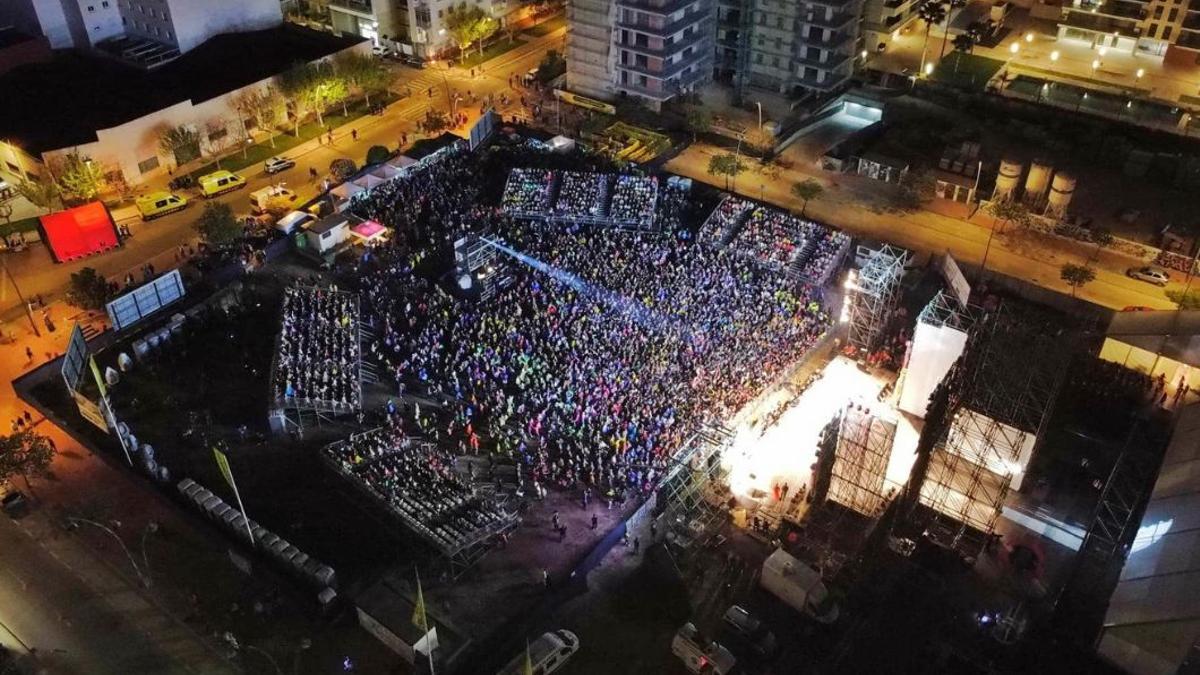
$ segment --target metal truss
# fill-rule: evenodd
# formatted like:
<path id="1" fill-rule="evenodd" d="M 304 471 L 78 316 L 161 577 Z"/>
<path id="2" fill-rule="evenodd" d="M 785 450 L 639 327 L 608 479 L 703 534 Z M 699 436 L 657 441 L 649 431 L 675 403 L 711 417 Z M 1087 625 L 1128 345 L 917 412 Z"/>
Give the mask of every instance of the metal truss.
<path id="1" fill-rule="evenodd" d="M 663 480 L 658 496 L 664 505 L 664 512 L 673 515 L 667 522 L 687 521 L 694 534 L 711 531 L 712 527 L 725 516 L 725 510 L 712 504 L 709 499 L 717 485 L 721 483 L 725 474 L 721 461 L 722 452 L 732 444 L 734 434 L 723 426 L 711 425 L 703 428 L 695 434 L 691 440 L 673 459 L 673 466 Z"/>
<path id="2" fill-rule="evenodd" d="M 848 340 L 851 345 L 869 351 L 875 349 L 882 332 L 900 297 L 900 284 L 909 255 L 909 251 L 889 245 L 885 245 L 879 249 L 871 252 L 865 265 L 848 281 L 846 286 L 849 297 Z"/>
<path id="3" fill-rule="evenodd" d="M 948 327 L 969 334 L 979 319 L 980 312 L 977 308 L 961 306 L 954 296 L 944 291 L 939 291 L 933 298 L 922 310 L 918 317 L 919 323 L 941 328 Z"/>
<path id="4" fill-rule="evenodd" d="M 844 411 L 840 422 L 828 495 L 828 499 L 866 516 L 872 518 L 880 515 L 888 498 L 884 493 L 884 484 L 897 424 L 878 417 L 855 406 L 851 406 Z"/>
<path id="5" fill-rule="evenodd" d="M 915 496 L 922 507 L 926 532 L 936 540 L 968 556 L 977 556 L 992 533 L 1015 472 L 1023 470 L 1021 460 L 1028 433 L 1040 438 L 1051 406 L 1064 379 L 1066 356 L 1072 343 L 1070 336 L 1054 334 L 1053 324 L 1004 305 L 988 314 L 978 313 L 965 351 L 933 397 L 918 450 L 924 457 L 919 490 Z M 921 316 L 930 322 L 962 320 L 963 314 L 942 303 L 928 306 Z"/>

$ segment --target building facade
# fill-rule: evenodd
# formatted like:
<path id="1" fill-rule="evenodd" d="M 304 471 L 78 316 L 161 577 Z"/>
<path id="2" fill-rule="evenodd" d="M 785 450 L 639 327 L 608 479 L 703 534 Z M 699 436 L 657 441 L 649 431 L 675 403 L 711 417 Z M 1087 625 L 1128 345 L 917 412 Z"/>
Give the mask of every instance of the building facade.
<path id="1" fill-rule="evenodd" d="M 220 33 L 256 31 L 273 27 L 282 23 L 282 11 L 277 0 L 117 0 L 3 0 L 0 4 L 0 24 L 11 25 L 26 33 L 45 36 L 53 49 L 88 49 L 105 40 L 128 35 L 175 47 L 182 54 Z"/>
<path id="2" fill-rule="evenodd" d="M 386 46 L 398 53 L 419 56 L 423 58 L 437 58 L 444 52 L 456 46 L 446 27 L 446 19 L 452 7 L 463 4 L 463 0 L 329 0 L 328 9 L 335 32 L 361 36 L 377 44 Z M 504 26 L 523 10 L 519 0 L 467 0 L 467 4 L 477 5 Z"/>
<path id="3" fill-rule="evenodd" d="M 1183 65 L 1194 66 L 1200 64 L 1200 0 L 1068 0 L 1063 7 L 1058 29 L 1058 39 L 1086 42 L 1093 47 L 1125 51 L 1136 55 L 1157 56 Z"/>
<path id="4" fill-rule="evenodd" d="M 716 27 L 713 0 L 573 0 L 568 3 L 567 88 L 573 92 L 606 100 L 622 97 L 637 97 L 656 110 L 672 98 L 712 80 L 713 42 Z"/>

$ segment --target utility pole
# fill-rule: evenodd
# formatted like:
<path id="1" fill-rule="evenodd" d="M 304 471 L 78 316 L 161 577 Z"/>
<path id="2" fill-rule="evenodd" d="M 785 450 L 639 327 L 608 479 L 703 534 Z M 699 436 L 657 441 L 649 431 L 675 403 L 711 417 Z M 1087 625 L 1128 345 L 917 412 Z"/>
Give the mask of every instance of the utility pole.
<path id="1" fill-rule="evenodd" d="M 15 278 L 12 274 L 7 265 L 7 259 L 3 263 L 3 269 L 12 284 L 23 307 L 35 336 L 40 337 L 40 332 L 35 322 L 28 304 L 20 290 Z"/>

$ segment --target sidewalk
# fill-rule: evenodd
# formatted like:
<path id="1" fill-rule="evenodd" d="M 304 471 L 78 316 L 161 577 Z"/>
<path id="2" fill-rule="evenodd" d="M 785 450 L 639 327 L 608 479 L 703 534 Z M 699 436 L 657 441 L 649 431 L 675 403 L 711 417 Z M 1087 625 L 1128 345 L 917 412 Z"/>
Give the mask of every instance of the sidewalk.
<path id="1" fill-rule="evenodd" d="M 854 176 L 788 168 L 775 179 L 755 173 L 756 162 L 749 161 L 749 170 L 736 178 L 736 192 L 798 213 L 800 204 L 790 193 L 792 184 L 814 177 L 824 185 L 827 192 L 807 205 L 807 216 L 859 236 L 892 242 L 900 246 L 928 253 L 950 252 L 964 265 L 979 266 L 992 231 L 991 217 L 981 213 L 968 221 L 927 210 L 896 214 L 885 210 L 888 186 Z M 1060 278 L 1060 267 L 1065 263 L 1085 264 L 1094 251 L 1094 247 L 1035 233 L 1019 231 L 1010 226 L 1008 231 L 993 237 L 987 256 L 987 268 L 1068 295 L 1072 291 Z M 1162 289 L 1127 278 L 1123 273 L 1135 260 L 1114 251 L 1101 251 L 1095 264 L 1097 280 L 1077 290 L 1078 298 L 1119 310 L 1128 306 L 1146 306 L 1159 309 L 1175 309 Z M 725 181 L 707 174 L 708 159 L 725 150 L 697 143 L 666 164 L 668 170 L 723 189 Z M 1174 281 L 1168 288 L 1182 287 Z"/>

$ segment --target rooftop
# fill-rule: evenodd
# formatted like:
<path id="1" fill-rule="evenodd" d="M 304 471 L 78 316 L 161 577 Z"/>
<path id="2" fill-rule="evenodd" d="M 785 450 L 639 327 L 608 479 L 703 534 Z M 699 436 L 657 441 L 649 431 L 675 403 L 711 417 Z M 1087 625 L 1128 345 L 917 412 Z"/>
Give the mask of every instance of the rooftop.
<path id="1" fill-rule="evenodd" d="M 50 150 L 96 141 L 95 130 L 114 127 L 189 99 L 196 104 L 277 74 L 297 62 L 308 62 L 337 52 L 360 41 L 356 38 L 343 38 L 288 24 L 270 30 L 219 35 L 174 61 L 153 71 L 143 71 L 102 57 L 66 52 L 57 53 L 51 62 L 25 65 L 0 77 L 0 92 L 19 92 L 18 105 L 9 105 L 0 119 L 0 138 L 9 140 L 35 156 Z M 88 108 L 78 105 L 82 101 L 93 103 Z"/>

